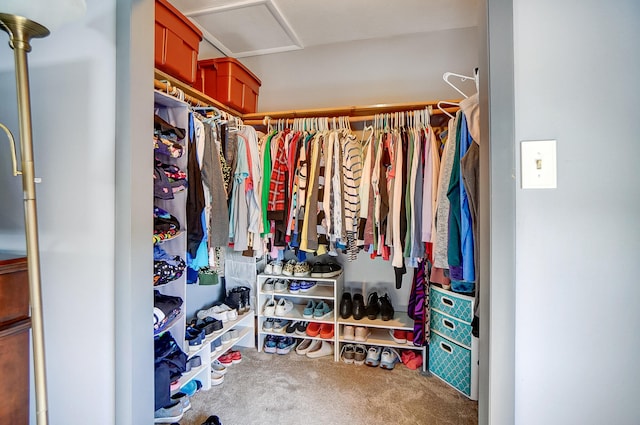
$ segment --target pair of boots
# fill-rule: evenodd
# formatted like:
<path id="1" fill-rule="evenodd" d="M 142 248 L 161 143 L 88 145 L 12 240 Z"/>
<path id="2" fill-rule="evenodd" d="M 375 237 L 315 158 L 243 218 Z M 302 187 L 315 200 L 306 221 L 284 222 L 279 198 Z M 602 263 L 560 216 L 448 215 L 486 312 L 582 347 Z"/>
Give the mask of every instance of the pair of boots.
<path id="1" fill-rule="evenodd" d="M 232 288 L 228 293 L 226 298 L 225 304 L 232 308 L 237 310 L 239 315 L 247 312 L 251 309 L 250 302 L 250 294 L 251 288 L 244 286 L 240 286 Z"/>

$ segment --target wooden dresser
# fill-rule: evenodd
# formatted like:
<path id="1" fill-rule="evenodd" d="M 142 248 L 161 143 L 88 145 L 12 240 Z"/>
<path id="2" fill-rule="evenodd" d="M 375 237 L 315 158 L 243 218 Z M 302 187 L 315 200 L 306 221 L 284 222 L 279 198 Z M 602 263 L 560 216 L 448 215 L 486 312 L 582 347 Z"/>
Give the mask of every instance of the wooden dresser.
<path id="1" fill-rule="evenodd" d="M 29 344 L 30 327 L 27 261 L 24 255 L 14 254 L 0 251 L 0 369 L 2 376 L 0 380 L 0 424 L 25 425 L 29 424 L 29 363 L 30 359 Z"/>

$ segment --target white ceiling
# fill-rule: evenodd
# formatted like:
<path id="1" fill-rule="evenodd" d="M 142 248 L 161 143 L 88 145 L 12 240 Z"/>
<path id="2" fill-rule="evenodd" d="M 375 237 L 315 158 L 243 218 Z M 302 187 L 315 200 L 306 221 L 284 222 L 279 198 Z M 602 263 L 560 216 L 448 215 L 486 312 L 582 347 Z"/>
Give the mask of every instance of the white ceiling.
<path id="1" fill-rule="evenodd" d="M 471 27 L 477 26 L 477 0 L 259 0 L 169 0 L 172 4 L 193 21 L 203 32 L 204 39 L 227 56 L 239 58 L 300 49 L 307 47 L 369 39 L 387 38 L 404 35 Z"/>

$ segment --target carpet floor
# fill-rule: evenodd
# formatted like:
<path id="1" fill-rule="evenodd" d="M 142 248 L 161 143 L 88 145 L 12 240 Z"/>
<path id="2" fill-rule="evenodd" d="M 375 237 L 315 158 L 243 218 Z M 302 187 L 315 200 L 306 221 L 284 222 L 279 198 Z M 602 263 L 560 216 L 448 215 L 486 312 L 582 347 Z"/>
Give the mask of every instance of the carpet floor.
<path id="1" fill-rule="evenodd" d="M 255 349 L 240 349 L 243 356 L 242 363 L 229 366 L 224 382 L 208 391 L 200 391 L 191 398 L 192 407 L 180 421 L 180 425 L 200 425 L 211 415 L 217 415 L 223 425 L 251 425 L 264 424 L 287 425 L 363 425 L 381 424 L 458 425 L 477 424 L 477 403 L 468 399 L 434 376 L 426 376 L 399 363 L 393 370 L 333 362 L 333 357 L 312 359 L 292 353 L 285 355 L 260 353 Z"/>

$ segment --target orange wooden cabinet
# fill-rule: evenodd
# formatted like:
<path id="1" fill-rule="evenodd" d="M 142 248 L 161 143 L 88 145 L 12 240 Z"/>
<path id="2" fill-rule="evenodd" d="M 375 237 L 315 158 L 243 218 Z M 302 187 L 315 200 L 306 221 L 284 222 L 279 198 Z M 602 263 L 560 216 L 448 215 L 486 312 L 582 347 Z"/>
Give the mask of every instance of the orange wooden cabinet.
<path id="1" fill-rule="evenodd" d="M 29 421 L 29 332 L 30 327 L 29 306 L 29 295 L 26 258 L 6 253 L 0 252 L 0 368 L 2 375 L 0 382 L 0 424 L 27 425 Z"/>
<path id="2" fill-rule="evenodd" d="M 194 88 L 240 112 L 245 113 L 255 113 L 257 109 L 259 90 L 261 83 L 260 79 L 235 58 L 225 57 L 223 58 L 209 59 L 199 61 L 196 81 Z"/>
<path id="3" fill-rule="evenodd" d="M 196 80 L 197 61 L 199 50 L 199 44 L 202 39 L 202 32 L 187 18 L 177 9 L 166 0 L 155 0 L 155 67 L 190 85 L 194 84 Z"/>

